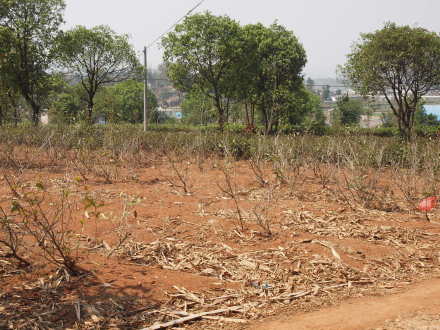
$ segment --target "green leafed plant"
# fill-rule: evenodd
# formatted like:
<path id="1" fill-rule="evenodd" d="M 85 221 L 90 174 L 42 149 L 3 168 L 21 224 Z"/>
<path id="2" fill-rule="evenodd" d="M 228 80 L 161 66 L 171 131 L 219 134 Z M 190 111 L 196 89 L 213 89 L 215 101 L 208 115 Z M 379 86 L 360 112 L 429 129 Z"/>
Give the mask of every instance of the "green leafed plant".
<path id="1" fill-rule="evenodd" d="M 387 23 L 383 28 L 372 33 L 362 34 L 359 42 L 354 45 L 352 52 L 348 55 L 348 59 L 343 72 L 355 89 L 363 95 L 382 95 L 390 106 L 397 120 L 400 133 L 405 139 L 410 140 L 413 134 L 414 116 L 418 105 L 422 97 L 428 93 L 432 88 L 440 83 L 440 37 L 437 32 L 432 32 L 420 27 L 399 26 L 394 23 Z"/>
<path id="2" fill-rule="evenodd" d="M 68 72 L 78 76 L 81 84 L 87 95 L 87 101 L 88 105 L 87 118 L 91 123 L 94 104 L 95 94 L 106 84 L 118 82 L 132 77 L 139 65 L 134 48 L 129 44 L 127 35 L 119 35 L 106 26 L 97 26 L 91 29 L 82 26 L 78 26 L 73 29 L 66 32 L 60 42 L 60 55 L 59 62 L 62 67 L 66 68 Z"/>

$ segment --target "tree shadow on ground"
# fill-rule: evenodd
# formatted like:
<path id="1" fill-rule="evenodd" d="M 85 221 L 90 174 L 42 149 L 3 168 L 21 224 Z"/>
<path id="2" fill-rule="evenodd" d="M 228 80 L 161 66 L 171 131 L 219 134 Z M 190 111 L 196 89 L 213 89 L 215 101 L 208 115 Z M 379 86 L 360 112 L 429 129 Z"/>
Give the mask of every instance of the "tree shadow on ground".
<path id="1" fill-rule="evenodd" d="M 0 272 L 4 282 L 10 280 L 10 286 L 6 285 L 4 290 L 0 289 L 0 329 L 60 329 L 64 328 L 105 329 L 109 328 L 130 329 L 139 327 L 152 322 L 153 313 L 151 311 L 156 310 L 160 307 L 160 303 L 152 299 L 150 289 L 140 286 L 129 285 L 115 288 L 110 283 L 103 283 L 91 272 L 83 271 L 81 276 L 69 277 L 67 273 L 61 270 L 44 278 L 35 278 L 18 269 L 14 271 L 11 266 L 10 273 L 4 271 Z"/>

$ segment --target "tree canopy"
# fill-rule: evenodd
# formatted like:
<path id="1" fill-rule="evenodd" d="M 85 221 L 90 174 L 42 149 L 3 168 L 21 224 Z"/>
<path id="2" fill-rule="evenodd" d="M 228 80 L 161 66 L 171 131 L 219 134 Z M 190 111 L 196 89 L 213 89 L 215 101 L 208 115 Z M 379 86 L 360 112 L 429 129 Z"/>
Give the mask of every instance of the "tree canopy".
<path id="1" fill-rule="evenodd" d="M 295 93 L 302 87 L 303 79 L 301 73 L 306 62 L 306 55 L 304 49 L 292 32 L 275 23 L 268 27 L 259 24 L 242 26 L 226 16 L 215 16 L 209 13 L 188 16 L 183 23 L 176 26 L 175 30 L 167 35 L 162 41 L 165 51 L 164 59 L 167 64 L 168 76 L 181 91 L 190 92 L 196 89 L 212 99 L 217 110 L 220 128 L 224 126 L 234 102 L 241 102 L 245 105 L 247 124 L 254 126 L 254 109 L 258 109 L 265 126 L 265 132 L 270 133 L 277 128 L 286 111 L 295 111 Z"/>
<path id="2" fill-rule="evenodd" d="M 355 44 L 344 68 L 344 73 L 356 90 L 363 95 L 375 95 L 380 94 L 385 97 L 397 119 L 399 128 L 402 136 L 407 139 L 411 139 L 414 116 L 417 106 L 423 95 L 427 94 L 434 86 L 440 84 L 440 38 L 438 34 L 419 27 L 399 26 L 393 23 L 387 23 L 383 28 L 373 33 L 362 34 L 359 42 Z"/>
<path id="3" fill-rule="evenodd" d="M 117 123 L 123 122 L 130 123 L 143 123 L 143 102 L 144 84 L 135 80 L 130 79 L 107 87 L 101 90 L 96 97 L 96 108 L 100 114 L 104 114 L 108 122 Z M 148 88 L 147 99 L 148 109 L 150 109 L 152 114 L 154 114 L 157 108 L 157 100 L 154 94 Z"/>
<path id="4" fill-rule="evenodd" d="M 174 31 L 165 36 L 162 41 L 164 49 L 164 58 L 168 71 L 168 75 L 178 89 L 187 92 L 197 89 L 212 99 L 218 112 L 220 129 L 223 129 L 225 122 L 225 114 L 228 101 L 233 91 L 233 82 L 231 78 L 234 66 L 241 53 L 240 36 L 240 27 L 238 23 L 226 16 L 216 16 L 208 13 L 198 14 L 187 17 L 184 22 L 176 26 Z"/>
<path id="5" fill-rule="evenodd" d="M 86 92 L 88 105 L 87 119 L 91 122 L 94 103 L 94 98 L 99 89 L 104 85 L 122 81 L 130 77 L 139 66 L 135 51 L 128 41 L 128 35 L 119 35 L 106 26 L 99 26 L 89 29 L 82 26 L 78 26 L 73 29 L 65 33 L 63 38 L 60 43 L 60 55 L 59 62 L 61 66 L 65 68 L 72 74 L 78 77 L 82 86 Z"/>
<path id="6" fill-rule="evenodd" d="M 0 63 L 1 78 L 6 80 L 9 88 L 18 90 L 32 109 L 32 119 L 35 124 L 39 123 L 41 111 L 51 87 L 50 75 L 48 71 L 57 55 L 56 42 L 60 34 L 60 26 L 63 22 L 62 14 L 65 7 L 64 0 L 0 0 L 0 49 L 3 59 Z"/>
<path id="7" fill-rule="evenodd" d="M 286 112 L 295 111 L 295 93 L 302 89 L 303 79 L 301 73 L 306 63 L 306 55 L 304 49 L 292 32 L 275 22 L 270 27 L 266 27 L 261 24 L 248 25 L 243 28 L 244 50 L 239 66 L 243 68 L 241 72 L 237 69 L 238 76 L 237 80 L 240 81 L 240 90 L 245 91 L 243 95 L 246 102 L 255 104 L 261 113 L 265 127 L 266 134 L 271 132 L 278 125 L 279 121 Z"/>

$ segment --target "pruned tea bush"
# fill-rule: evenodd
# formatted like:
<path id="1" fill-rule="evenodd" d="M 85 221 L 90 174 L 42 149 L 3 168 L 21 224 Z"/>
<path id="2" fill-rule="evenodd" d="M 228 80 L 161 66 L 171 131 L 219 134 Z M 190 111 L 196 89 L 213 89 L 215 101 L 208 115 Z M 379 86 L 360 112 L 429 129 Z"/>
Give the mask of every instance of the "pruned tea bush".
<path id="1" fill-rule="evenodd" d="M 3 127 L 0 131 L 0 144 L 10 146 L 25 146 L 39 148 L 39 152 L 43 153 L 49 148 L 54 148 L 57 152 L 51 155 L 55 155 L 67 150 L 83 150 L 104 152 L 114 158 L 123 161 L 129 159 L 133 167 L 136 159 L 140 162 L 142 153 L 158 154 L 165 149 L 170 151 L 183 150 L 191 155 L 196 155 L 225 157 L 225 149 L 235 160 L 250 159 L 257 152 L 267 160 L 279 158 L 279 144 L 288 145 L 286 157 L 342 165 L 348 162 L 371 167 L 394 166 L 408 167 L 414 154 L 420 159 L 420 166 L 430 163 L 435 154 L 440 154 L 438 139 L 431 133 L 418 138 L 410 145 L 404 143 L 392 134 L 392 129 L 361 129 L 357 128 L 329 129 L 329 135 L 320 136 L 305 134 L 297 135 L 263 136 L 256 134 L 248 134 L 236 127 L 222 134 L 212 126 L 201 129 L 174 129 L 170 127 L 166 129 L 154 128 L 144 133 L 140 125 L 125 125 L 92 125 L 52 126 L 33 127 L 29 126 Z M 11 164 L 12 157 L 3 153 L 0 160 L 0 164 Z M 58 160 L 53 156 L 53 162 Z M 138 157 L 127 156 L 131 154 Z"/>

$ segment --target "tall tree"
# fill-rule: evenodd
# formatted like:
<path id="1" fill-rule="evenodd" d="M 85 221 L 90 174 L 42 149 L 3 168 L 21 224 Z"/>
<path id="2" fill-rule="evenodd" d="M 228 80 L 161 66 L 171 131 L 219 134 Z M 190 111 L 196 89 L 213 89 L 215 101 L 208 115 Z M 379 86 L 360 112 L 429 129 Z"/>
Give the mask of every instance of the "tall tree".
<path id="1" fill-rule="evenodd" d="M 415 113 L 418 105 L 423 95 L 427 94 L 432 87 L 440 83 L 440 38 L 438 34 L 419 27 L 415 28 L 408 26 L 398 26 L 393 23 L 387 23 L 383 28 L 375 32 L 361 35 L 361 40 L 353 47 L 352 52 L 348 55 L 348 59 L 344 69 L 345 74 L 357 91 L 364 95 L 375 95 L 380 94 L 384 96 L 397 119 L 401 135 L 407 140 L 411 139 Z"/>
<path id="2" fill-rule="evenodd" d="M 227 108 L 233 91 L 233 82 L 231 78 L 232 70 L 237 59 L 240 55 L 240 27 L 238 23 L 226 16 L 214 16 L 208 12 L 203 14 L 197 14 L 186 18 L 183 23 L 176 26 L 175 30 L 163 38 L 162 43 L 165 51 L 164 60 L 167 65 L 168 75 L 178 89 L 185 92 L 196 89 L 212 99 L 217 110 L 220 129 L 223 130 L 226 119 Z"/>
<path id="3" fill-rule="evenodd" d="M 60 45 L 60 54 L 59 63 L 80 79 L 80 82 L 86 92 L 88 105 L 87 118 L 89 122 L 92 122 L 92 116 L 94 105 L 94 99 L 97 93 L 102 86 L 128 79 L 136 70 L 139 66 L 135 51 L 128 41 L 128 35 L 119 35 L 106 26 L 99 26 L 89 29 L 82 26 L 78 26 L 73 29 L 65 33 Z"/>
<path id="4" fill-rule="evenodd" d="M 41 111 L 50 89 L 50 76 L 47 72 L 56 57 L 56 41 L 60 34 L 59 26 L 63 23 L 62 15 L 65 5 L 63 0 L 0 0 L 0 41 L 3 55 L 7 57 L 7 61 L 2 63 L 1 74 L 6 77 L 11 88 L 18 90 L 32 109 L 32 120 L 35 125 L 39 123 Z"/>
<path id="5" fill-rule="evenodd" d="M 266 135 L 274 131 L 285 113 L 297 109 L 295 93 L 299 92 L 303 85 L 303 78 L 301 73 L 306 63 L 306 54 L 304 48 L 292 32 L 276 23 L 267 28 L 261 24 L 248 25 L 243 28 L 243 36 L 244 42 L 242 59 L 239 65 L 242 69 L 237 68 L 235 71 L 242 80 L 241 87 L 260 111 L 265 125 Z"/>

